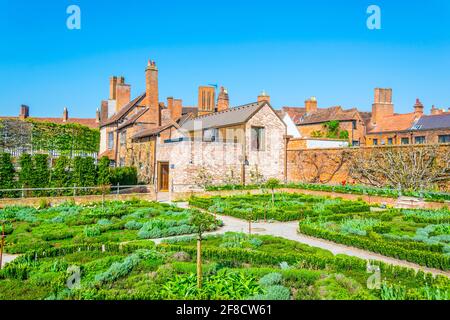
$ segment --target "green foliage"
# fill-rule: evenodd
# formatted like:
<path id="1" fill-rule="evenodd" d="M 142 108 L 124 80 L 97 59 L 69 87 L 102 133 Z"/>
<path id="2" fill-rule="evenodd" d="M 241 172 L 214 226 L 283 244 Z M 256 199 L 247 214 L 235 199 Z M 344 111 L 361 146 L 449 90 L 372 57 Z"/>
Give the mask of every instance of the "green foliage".
<path id="1" fill-rule="evenodd" d="M 116 184 L 125 185 L 135 185 L 138 183 L 137 178 L 137 171 L 136 167 L 118 167 L 111 169 L 110 178 L 111 185 L 118 185 Z"/>
<path id="2" fill-rule="evenodd" d="M 213 225 L 214 227 L 215 221 L 215 220 L 213 216 L 207 213 L 206 213 L 199 211 L 194 211 L 192 214 L 190 221 L 190 224 L 194 227 L 199 239 L 202 239 L 202 235 L 205 231 L 210 230 Z"/>
<path id="3" fill-rule="evenodd" d="M 100 186 L 105 186 L 110 184 L 111 175 L 110 170 L 110 161 L 108 157 L 105 156 L 100 159 L 98 166 L 98 175 L 97 184 Z"/>
<path id="4" fill-rule="evenodd" d="M 76 186 L 91 187 L 96 185 L 96 179 L 97 181 L 96 173 L 97 175 L 96 169 L 93 158 L 89 157 L 75 157 L 73 161 L 73 182 Z"/>
<path id="5" fill-rule="evenodd" d="M 28 188 L 32 187 L 33 175 L 33 162 L 32 158 L 30 154 L 23 153 L 20 157 L 19 160 L 20 171 L 19 172 L 19 186 L 22 187 Z"/>
<path id="6" fill-rule="evenodd" d="M 281 283 L 283 279 L 283 278 L 282 274 L 278 273 L 270 273 L 268 274 L 267 274 L 259 280 L 259 284 L 262 286 L 269 286 L 282 284 Z"/>
<path id="7" fill-rule="evenodd" d="M 11 159 L 10 155 L 7 153 L 1 153 L 0 156 L 0 189 L 11 189 L 15 188 L 15 182 L 14 178 L 15 172 L 14 166 Z M 4 196 L 2 192 L 0 192 L 0 196 Z M 5 196 L 10 193 L 5 192 Z"/>
<path id="8" fill-rule="evenodd" d="M 55 160 L 55 164 L 52 169 L 51 184 L 52 187 L 57 188 L 69 187 L 73 185 L 71 180 L 71 174 L 70 170 L 71 162 L 69 158 L 65 156 L 60 156 Z M 64 192 L 59 191 L 55 193 L 59 195 L 64 194 L 68 194 L 68 192 L 64 193 Z"/>
<path id="9" fill-rule="evenodd" d="M 49 186 L 50 176 L 49 162 L 48 155 L 44 154 L 37 154 L 33 156 L 33 172 L 31 180 L 33 188 L 46 188 Z M 36 196 L 44 195 L 46 193 L 43 191 L 33 191 Z"/>

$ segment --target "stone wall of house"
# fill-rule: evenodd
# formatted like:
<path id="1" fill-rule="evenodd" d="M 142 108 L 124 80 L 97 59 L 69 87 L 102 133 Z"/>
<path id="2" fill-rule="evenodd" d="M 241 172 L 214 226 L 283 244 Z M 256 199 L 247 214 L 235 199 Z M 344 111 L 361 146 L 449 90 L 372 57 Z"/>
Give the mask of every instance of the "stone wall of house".
<path id="1" fill-rule="evenodd" d="M 339 184 L 344 181 L 347 183 L 358 183 L 349 175 L 349 171 L 351 164 L 351 159 L 361 153 L 368 154 L 376 148 L 380 150 L 388 150 L 391 148 L 406 148 L 409 146 L 380 146 L 376 147 L 341 148 L 319 149 L 287 149 L 287 168 L 288 176 L 287 180 L 290 182 L 311 182 L 318 183 Z M 450 154 L 450 144 L 443 144 L 438 146 L 439 155 Z M 448 187 L 443 189 L 448 191 Z M 417 145 L 418 148 L 423 145 Z M 441 161 L 440 157 L 437 161 Z"/>
<path id="2" fill-rule="evenodd" d="M 246 147 L 245 153 L 249 164 L 245 169 L 245 179 L 246 183 L 254 183 L 255 172 L 263 175 L 263 179 L 276 178 L 282 181 L 285 181 L 286 138 L 286 125 L 275 113 L 268 105 L 264 105 L 245 125 Z M 264 147 L 261 151 L 253 150 L 251 140 L 251 132 L 252 127 L 263 127 L 265 136 Z"/>
<path id="3" fill-rule="evenodd" d="M 202 184 L 219 184 L 230 183 L 233 178 L 235 183 L 240 183 L 242 174 L 242 145 L 234 143 L 190 141 L 180 141 L 182 142 L 164 143 L 158 143 L 156 147 L 157 151 L 157 163 L 166 162 L 169 164 L 169 190 L 175 192 L 184 192 L 202 189 Z M 158 180 L 155 184 L 158 185 Z"/>

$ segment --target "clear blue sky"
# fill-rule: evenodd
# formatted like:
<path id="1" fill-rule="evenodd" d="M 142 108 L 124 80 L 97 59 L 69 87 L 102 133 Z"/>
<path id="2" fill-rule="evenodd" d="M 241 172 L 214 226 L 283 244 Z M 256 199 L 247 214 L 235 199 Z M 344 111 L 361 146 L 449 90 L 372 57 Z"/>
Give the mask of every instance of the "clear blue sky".
<path id="1" fill-rule="evenodd" d="M 306 97 L 317 96 L 320 106 L 341 105 L 347 108 L 356 106 L 362 110 L 370 110 L 375 87 L 393 87 L 396 112 L 409 112 L 417 97 L 421 98 L 428 111 L 432 104 L 442 107 L 450 107 L 450 1 L 446 0 L 344 0 L 286 1 L 240 0 L 214 1 L 74 0 L 42 1 L 0 0 L 0 115 L 17 115 L 20 104 L 29 104 L 33 116 L 60 116 L 64 106 L 69 106 L 70 116 L 93 117 L 101 100 L 107 98 L 109 89 L 108 79 L 112 75 L 124 75 L 132 87 L 133 97 L 145 89 L 144 69 L 148 58 L 156 60 L 159 68 L 160 100 L 173 96 L 184 99 L 184 105 L 195 105 L 198 85 L 216 83 L 228 87 L 232 106 L 253 101 L 263 88 L 271 95 L 273 105 L 278 108 L 284 105 L 302 105 Z M 66 7 L 72 4 L 80 5 L 82 15 L 82 30 L 68 30 L 66 26 Z M 366 9 L 371 4 L 380 5 L 382 12 L 382 30 L 368 30 L 366 26 Z"/>

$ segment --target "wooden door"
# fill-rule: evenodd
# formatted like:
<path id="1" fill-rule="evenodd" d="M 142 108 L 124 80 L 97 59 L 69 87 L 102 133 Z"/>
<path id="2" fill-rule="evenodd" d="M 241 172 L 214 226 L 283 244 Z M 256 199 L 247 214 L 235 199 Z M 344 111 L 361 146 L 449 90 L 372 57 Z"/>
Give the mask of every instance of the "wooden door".
<path id="1" fill-rule="evenodd" d="M 168 191 L 169 189 L 169 164 L 167 163 L 160 163 L 159 178 L 159 191 Z"/>

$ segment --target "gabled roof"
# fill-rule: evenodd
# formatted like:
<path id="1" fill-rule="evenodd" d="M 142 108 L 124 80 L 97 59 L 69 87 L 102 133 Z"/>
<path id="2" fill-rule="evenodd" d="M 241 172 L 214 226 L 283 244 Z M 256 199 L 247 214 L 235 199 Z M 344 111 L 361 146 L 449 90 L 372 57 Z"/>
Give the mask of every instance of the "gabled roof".
<path id="1" fill-rule="evenodd" d="M 191 113 L 196 117 L 198 114 L 198 109 L 197 107 L 193 107 L 185 106 L 187 107 L 182 107 L 182 114 L 186 114 Z"/>
<path id="2" fill-rule="evenodd" d="M 259 103 L 255 102 L 252 103 L 236 107 L 206 115 L 201 116 L 191 119 L 187 121 L 182 126 L 182 128 L 188 131 L 193 131 L 197 129 L 201 129 L 216 128 L 230 126 L 239 124 L 244 123 L 249 119 L 261 108 L 265 105 L 270 105 L 266 103 Z M 196 123 L 201 123 L 201 128 L 196 128 Z"/>
<path id="3" fill-rule="evenodd" d="M 390 116 L 386 116 L 382 118 L 379 122 L 372 126 L 368 129 L 367 134 L 371 134 L 378 133 L 388 132 L 405 131 L 410 129 L 413 125 L 416 119 L 416 115 L 413 113 L 409 113 L 405 114 L 395 114 Z"/>
<path id="4" fill-rule="evenodd" d="M 318 108 L 316 111 L 308 113 L 306 112 L 306 108 L 302 107 L 283 107 L 282 110 L 289 115 L 296 125 L 304 125 L 309 124 L 322 123 L 335 120 L 342 121 L 348 121 L 361 119 L 358 115 L 359 111 L 355 108 L 344 110 L 339 106 L 334 106 L 327 108 Z"/>
<path id="5" fill-rule="evenodd" d="M 115 114 L 100 125 L 100 127 L 101 127 L 112 124 L 118 122 L 124 118 L 133 108 L 143 101 L 143 100 L 146 96 L 146 94 L 144 93 L 142 94 L 131 101 L 123 107 Z"/>
<path id="6" fill-rule="evenodd" d="M 146 107 L 145 108 L 141 108 L 141 110 L 137 111 L 133 116 L 122 123 L 118 126 L 118 129 L 122 129 L 128 126 L 133 124 L 144 114 L 150 109 Z"/>
<path id="7" fill-rule="evenodd" d="M 430 115 L 424 115 L 418 119 L 418 121 L 413 125 L 412 130 L 416 130 L 421 131 L 425 130 L 444 129 L 450 129 L 450 113 L 444 113 L 446 114 Z"/>
<path id="8" fill-rule="evenodd" d="M 170 123 L 163 126 L 155 127 L 156 128 L 145 129 L 135 134 L 132 138 L 133 139 L 137 139 L 149 137 L 156 135 L 169 128 L 175 125 L 173 124 L 175 123 Z"/>

